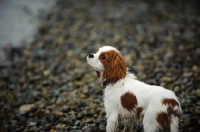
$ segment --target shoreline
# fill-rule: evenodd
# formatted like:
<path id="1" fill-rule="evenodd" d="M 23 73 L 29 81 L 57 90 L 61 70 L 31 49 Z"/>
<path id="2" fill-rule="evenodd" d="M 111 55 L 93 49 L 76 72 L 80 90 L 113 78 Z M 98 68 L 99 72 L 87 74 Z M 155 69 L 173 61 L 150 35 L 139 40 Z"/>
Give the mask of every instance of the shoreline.
<path id="1" fill-rule="evenodd" d="M 84 0 L 84 2 L 76 1 L 57 0 L 56 5 L 41 22 L 43 24 L 39 29 L 40 33 L 36 38 L 32 44 L 17 49 L 8 45 L 7 50 L 12 49 L 10 55 L 7 56 L 11 64 L 7 66 L 0 62 L 0 120 L 0 132 L 31 132 L 35 131 L 48 132 L 104 132 L 106 128 L 106 119 L 105 110 L 103 102 L 103 89 L 101 85 L 101 79 L 97 77 L 96 73 L 85 61 L 88 54 L 96 52 L 98 48 L 107 45 L 113 46 L 120 50 L 126 61 L 129 68 L 132 69 L 139 80 L 148 84 L 162 86 L 175 92 L 181 104 L 182 112 L 180 119 L 179 132 L 197 132 L 200 128 L 200 80 L 199 76 L 200 72 L 200 40 L 199 36 L 200 32 L 199 27 L 200 19 L 198 19 L 200 15 L 197 8 L 190 4 L 185 4 L 179 1 L 174 2 L 166 1 L 155 2 L 154 0 L 147 1 L 135 0 L 138 2 L 130 1 L 98 1 Z M 143 131 L 141 125 L 135 122 L 132 127 L 138 131 Z M 119 122 L 119 130 L 123 131 L 123 122 Z M 178 10 L 183 8 L 185 12 Z"/>
<path id="2" fill-rule="evenodd" d="M 55 4 L 55 0 L 33 0 L 35 1 L 29 0 L 17 0 L 19 1 L 11 0 L 1 0 L 0 3 L 0 32 L 0 60 L 4 60 L 5 56 L 4 52 L 6 47 L 20 47 L 24 45 L 30 44 L 34 39 L 34 37 L 37 33 L 37 30 L 38 24 L 40 20 L 43 16 L 49 12 Z"/>

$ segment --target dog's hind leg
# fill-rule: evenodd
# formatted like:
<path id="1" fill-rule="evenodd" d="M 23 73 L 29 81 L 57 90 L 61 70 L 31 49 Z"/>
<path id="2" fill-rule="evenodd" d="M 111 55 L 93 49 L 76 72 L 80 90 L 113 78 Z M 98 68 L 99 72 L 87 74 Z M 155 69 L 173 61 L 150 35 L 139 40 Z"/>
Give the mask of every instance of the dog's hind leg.
<path id="1" fill-rule="evenodd" d="M 156 117 L 157 119 L 157 114 L 159 113 L 157 109 L 157 112 L 155 108 L 157 105 L 156 105 L 158 101 L 159 100 L 153 99 L 155 100 L 152 100 L 148 106 L 148 109 L 147 107 L 145 114 L 144 112 L 143 124 L 144 132 L 158 132 L 160 127 L 158 123 Z"/>
<path id="2" fill-rule="evenodd" d="M 144 117 L 143 122 L 144 132 L 158 132 L 159 128 L 159 125 L 156 120 L 156 116 L 154 112 L 154 114 L 151 113 L 151 115 L 147 113 L 149 112 L 147 112 Z"/>

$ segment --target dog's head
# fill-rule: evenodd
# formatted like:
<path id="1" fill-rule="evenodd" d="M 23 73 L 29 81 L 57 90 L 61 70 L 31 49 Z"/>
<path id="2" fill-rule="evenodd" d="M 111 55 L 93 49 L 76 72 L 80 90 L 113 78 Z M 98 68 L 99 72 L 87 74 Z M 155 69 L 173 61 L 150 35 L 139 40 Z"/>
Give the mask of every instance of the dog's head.
<path id="1" fill-rule="evenodd" d="M 94 68 L 94 70 L 98 73 L 102 73 L 102 77 L 104 81 L 105 80 L 107 84 L 112 83 L 112 84 L 125 77 L 127 73 L 127 69 L 125 61 L 123 57 L 117 49 L 113 47 L 109 46 L 105 46 L 101 48 L 100 47 L 98 52 L 94 54 L 95 53 L 90 53 L 87 57 L 87 62 L 90 66 Z"/>

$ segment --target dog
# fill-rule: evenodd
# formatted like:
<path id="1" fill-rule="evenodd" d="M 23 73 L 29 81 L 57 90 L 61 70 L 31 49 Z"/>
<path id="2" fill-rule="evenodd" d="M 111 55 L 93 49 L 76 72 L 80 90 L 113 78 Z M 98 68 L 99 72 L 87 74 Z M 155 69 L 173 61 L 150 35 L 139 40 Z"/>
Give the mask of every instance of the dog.
<path id="1" fill-rule="evenodd" d="M 179 131 L 178 127 L 181 114 L 181 108 L 180 103 L 177 98 L 175 94 L 171 91 L 164 88 L 160 86 L 155 86 L 146 84 L 136 79 L 134 75 L 127 70 L 127 66 L 125 61 L 123 57 L 119 51 L 115 48 L 110 46 L 104 46 L 96 53 L 92 53 L 88 54 L 86 60 L 89 65 L 96 71 L 98 76 L 102 79 L 102 83 L 104 90 L 104 105 L 106 113 L 107 121 L 106 132 L 114 132 L 118 131 L 118 118 L 124 120 L 124 132 L 131 132 L 133 128 L 133 119 L 141 121 L 143 126 L 144 132 L 177 132 Z"/>

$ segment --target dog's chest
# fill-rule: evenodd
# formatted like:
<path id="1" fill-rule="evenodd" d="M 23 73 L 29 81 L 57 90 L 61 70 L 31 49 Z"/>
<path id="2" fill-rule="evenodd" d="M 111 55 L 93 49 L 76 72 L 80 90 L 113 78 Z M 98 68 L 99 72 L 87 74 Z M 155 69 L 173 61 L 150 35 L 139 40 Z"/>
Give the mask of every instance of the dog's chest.
<path id="1" fill-rule="evenodd" d="M 109 102 L 112 103 L 110 102 L 114 103 L 117 102 L 115 103 L 119 103 L 120 100 L 119 99 L 121 95 L 122 91 L 120 89 L 116 89 L 115 88 L 111 89 L 105 89 L 104 94 L 104 100 L 105 102 Z"/>
<path id="2" fill-rule="evenodd" d="M 120 103 L 120 98 L 122 91 L 119 89 L 115 88 L 111 88 L 107 89 L 107 87 L 104 91 L 104 105 L 106 109 L 108 109 L 113 108 L 118 109 L 118 108 L 121 104 L 120 105 L 121 101 Z"/>

